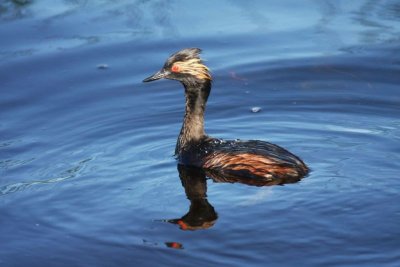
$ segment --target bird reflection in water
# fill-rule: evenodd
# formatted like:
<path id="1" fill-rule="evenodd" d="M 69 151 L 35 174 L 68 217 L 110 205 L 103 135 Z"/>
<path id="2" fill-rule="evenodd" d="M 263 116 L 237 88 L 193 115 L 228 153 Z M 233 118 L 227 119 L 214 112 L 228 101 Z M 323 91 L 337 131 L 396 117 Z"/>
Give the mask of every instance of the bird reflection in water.
<path id="1" fill-rule="evenodd" d="M 177 166 L 182 185 L 184 187 L 186 195 L 190 202 L 189 211 L 185 215 L 178 219 L 174 219 L 168 220 L 168 222 L 179 225 L 181 230 L 191 230 L 206 229 L 212 227 L 215 223 L 218 217 L 213 206 L 207 201 L 207 189 L 206 174 L 203 169 L 196 167 L 191 167 L 178 164 Z"/>
<path id="2" fill-rule="evenodd" d="M 297 177 L 276 178 L 268 180 L 262 179 L 251 179 L 241 176 L 236 176 L 232 175 L 228 176 L 223 176 L 219 173 L 196 167 L 186 166 L 179 164 L 177 166 L 182 185 L 184 187 L 186 195 L 190 202 L 189 210 L 185 215 L 178 219 L 171 219 L 166 221 L 180 226 L 180 229 L 185 230 L 192 230 L 207 229 L 211 227 L 216 223 L 218 216 L 213 206 L 208 202 L 207 195 L 207 177 L 213 180 L 213 182 L 234 183 L 240 183 L 253 186 L 263 186 L 280 185 L 298 182 L 301 178 Z"/>

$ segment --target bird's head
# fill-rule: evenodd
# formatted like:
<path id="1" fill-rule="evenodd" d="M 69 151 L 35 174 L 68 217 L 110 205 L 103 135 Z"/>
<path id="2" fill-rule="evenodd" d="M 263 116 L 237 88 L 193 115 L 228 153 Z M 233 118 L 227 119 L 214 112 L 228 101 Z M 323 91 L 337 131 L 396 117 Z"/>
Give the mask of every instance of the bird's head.
<path id="1" fill-rule="evenodd" d="M 202 83 L 212 80 L 210 72 L 208 68 L 203 63 L 200 57 L 201 50 L 198 48 L 187 48 L 177 52 L 169 57 L 164 65 L 162 69 L 153 75 L 143 80 L 143 82 L 148 82 L 164 78 L 167 79 L 178 80 L 185 84 L 191 84 Z"/>

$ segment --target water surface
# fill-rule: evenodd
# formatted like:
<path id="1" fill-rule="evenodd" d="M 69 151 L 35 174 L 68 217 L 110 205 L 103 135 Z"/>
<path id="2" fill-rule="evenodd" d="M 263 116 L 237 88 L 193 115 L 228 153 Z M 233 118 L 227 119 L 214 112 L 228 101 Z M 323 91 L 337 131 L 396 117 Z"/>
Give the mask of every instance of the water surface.
<path id="1" fill-rule="evenodd" d="M 293 266 L 300 262 L 305 266 L 399 266 L 400 260 L 400 196 L 399 164 L 400 156 L 400 92 L 400 6 L 397 1 L 282 1 L 257 1 L 251 4 L 241 1 L 209 1 L 203 2 L 159 1 L 1 1 L 0 6 L 0 232 L 1 239 L 0 266 Z M 221 138 L 260 139 L 281 145 L 301 157 L 312 169 L 310 175 L 298 183 L 281 186 L 258 187 L 234 183 L 217 183 L 210 179 L 186 180 L 179 175 L 173 153 L 184 110 L 183 88 L 176 82 L 167 80 L 142 85 L 141 80 L 159 69 L 170 54 L 184 47 L 200 47 L 215 78 L 206 113 L 206 129 L 210 135 Z M 196 203 L 209 220 L 206 229 L 188 229 L 176 220 L 190 213 L 193 193 L 208 197 Z M 262 108 L 259 113 L 250 112 L 253 107 Z"/>

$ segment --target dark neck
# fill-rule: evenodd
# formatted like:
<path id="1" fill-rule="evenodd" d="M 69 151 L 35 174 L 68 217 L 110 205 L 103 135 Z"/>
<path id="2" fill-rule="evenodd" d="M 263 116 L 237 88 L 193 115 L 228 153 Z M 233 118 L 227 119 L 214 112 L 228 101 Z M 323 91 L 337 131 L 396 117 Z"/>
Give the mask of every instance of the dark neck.
<path id="1" fill-rule="evenodd" d="M 201 83 L 188 83 L 182 82 L 185 88 L 186 106 L 183 124 L 178 138 L 175 153 L 177 155 L 184 149 L 192 144 L 194 144 L 202 139 L 206 136 L 204 129 L 204 115 L 206 103 L 210 92 L 211 86 L 211 82 L 207 80 Z"/>

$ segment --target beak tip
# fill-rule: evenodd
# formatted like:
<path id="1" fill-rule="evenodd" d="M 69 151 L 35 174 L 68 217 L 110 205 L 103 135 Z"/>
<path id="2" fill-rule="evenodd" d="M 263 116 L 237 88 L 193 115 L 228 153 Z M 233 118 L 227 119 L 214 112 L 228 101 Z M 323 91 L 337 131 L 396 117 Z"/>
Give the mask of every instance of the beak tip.
<path id="1" fill-rule="evenodd" d="M 143 80 L 142 82 L 149 82 L 157 80 L 165 77 L 165 73 L 162 71 L 160 71 L 151 76 Z"/>
<path id="2" fill-rule="evenodd" d="M 142 81 L 143 83 L 150 82 L 155 80 L 157 80 L 152 77 L 152 76 L 150 77 L 149 77 L 145 79 Z"/>

